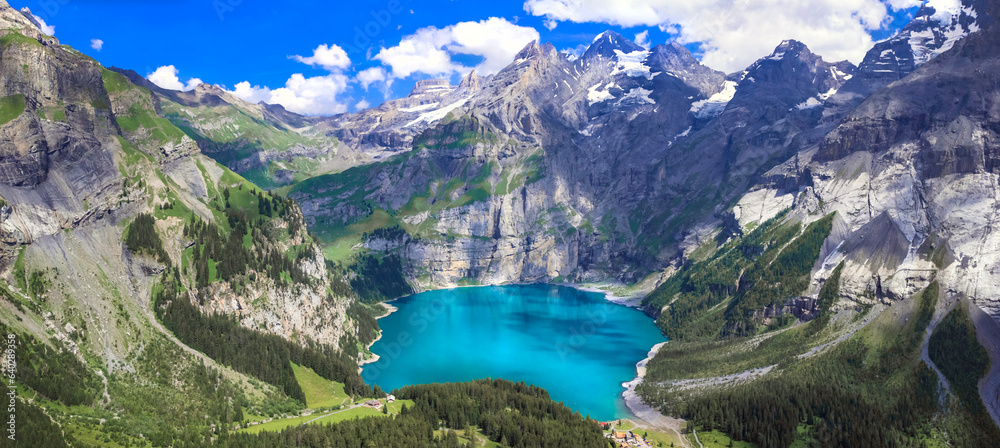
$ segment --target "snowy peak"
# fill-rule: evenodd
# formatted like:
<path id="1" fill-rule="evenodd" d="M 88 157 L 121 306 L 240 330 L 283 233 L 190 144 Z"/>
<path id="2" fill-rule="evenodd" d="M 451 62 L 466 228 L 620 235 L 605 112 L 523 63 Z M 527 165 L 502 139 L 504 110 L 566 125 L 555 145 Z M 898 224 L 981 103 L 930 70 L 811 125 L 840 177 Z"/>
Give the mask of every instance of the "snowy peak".
<path id="1" fill-rule="evenodd" d="M 963 2 L 959 0 L 931 0 L 924 5 L 909 26 L 896 39 L 905 39 L 912 49 L 913 58 L 916 65 L 920 65 L 953 47 L 958 40 L 980 29 L 978 21 L 979 13 L 976 8 L 976 2 L 967 0 Z"/>
<path id="2" fill-rule="evenodd" d="M 615 58 L 618 52 L 627 54 L 644 51 L 646 50 L 632 41 L 617 33 L 612 31 L 607 31 L 597 36 L 591 45 L 581 58 L 583 60 L 589 60 L 600 57 L 607 59 Z"/>
<path id="3" fill-rule="evenodd" d="M 650 54 L 648 64 L 656 68 L 662 68 L 666 70 L 681 69 L 693 67 L 701 64 L 691 53 L 687 48 L 675 42 L 669 42 L 671 43 L 658 45 L 650 49 Z"/>
<path id="4" fill-rule="evenodd" d="M 805 44 L 795 40 L 785 40 L 775 48 L 774 52 L 766 59 L 771 60 L 779 60 L 791 58 L 804 59 L 812 59 L 818 57 L 812 53 Z"/>
<path id="5" fill-rule="evenodd" d="M 989 15 L 989 2 L 985 0 L 929 0 L 918 11 L 912 21 L 908 24 L 893 38 L 877 43 L 867 54 L 858 71 L 858 76 L 845 86 L 844 92 L 850 92 L 860 97 L 865 97 L 879 88 L 901 79 L 913 72 L 916 68 L 950 49 L 961 39 L 970 34 L 978 31 L 993 19 Z"/>
<path id="6" fill-rule="evenodd" d="M 849 62 L 828 63 L 802 43 L 792 40 L 787 40 L 778 45 L 772 54 L 755 62 L 740 78 L 731 102 L 745 108 L 769 108 L 773 111 L 782 111 L 807 110 L 820 107 L 844 85 L 855 74 L 855 67 Z"/>

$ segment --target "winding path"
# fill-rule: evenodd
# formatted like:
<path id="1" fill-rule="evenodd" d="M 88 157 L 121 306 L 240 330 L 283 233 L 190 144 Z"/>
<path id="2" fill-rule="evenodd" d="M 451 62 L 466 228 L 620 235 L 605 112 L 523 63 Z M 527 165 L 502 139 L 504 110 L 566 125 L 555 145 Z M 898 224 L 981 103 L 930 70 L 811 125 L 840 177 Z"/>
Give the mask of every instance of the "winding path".
<path id="1" fill-rule="evenodd" d="M 948 314 L 952 308 L 950 307 L 934 316 L 928 325 L 922 342 L 921 353 L 921 358 L 927 366 L 935 372 L 938 378 L 939 387 L 938 390 L 939 407 L 944 409 L 947 398 L 950 394 L 950 386 L 946 378 L 943 374 L 929 357 L 929 340 L 934 330 L 944 316 Z"/>

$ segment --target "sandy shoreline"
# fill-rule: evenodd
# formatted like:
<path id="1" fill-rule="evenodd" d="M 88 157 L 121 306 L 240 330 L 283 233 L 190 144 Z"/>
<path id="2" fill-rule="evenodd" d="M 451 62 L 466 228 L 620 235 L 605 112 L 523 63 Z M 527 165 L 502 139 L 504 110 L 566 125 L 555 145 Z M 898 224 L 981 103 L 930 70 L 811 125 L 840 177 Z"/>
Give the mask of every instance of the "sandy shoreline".
<path id="1" fill-rule="evenodd" d="M 372 353 L 372 357 L 370 358 L 359 360 L 358 365 L 358 373 L 360 374 L 363 370 L 364 365 L 377 362 L 380 358 L 379 355 Z M 385 313 L 379 316 L 376 316 L 376 320 L 381 319 L 390 315 L 398 310 L 398 308 L 391 304 L 391 301 L 381 303 L 386 309 Z M 375 340 L 368 344 L 366 348 L 370 351 L 371 347 L 382 338 L 384 332 L 380 327 L 379 333 Z"/>

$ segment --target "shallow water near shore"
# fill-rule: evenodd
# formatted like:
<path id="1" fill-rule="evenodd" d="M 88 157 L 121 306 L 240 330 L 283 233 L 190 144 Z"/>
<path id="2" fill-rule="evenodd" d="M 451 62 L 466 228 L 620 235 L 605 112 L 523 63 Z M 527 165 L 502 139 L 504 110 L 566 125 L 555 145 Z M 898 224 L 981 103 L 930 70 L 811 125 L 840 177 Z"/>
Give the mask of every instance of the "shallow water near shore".
<path id="1" fill-rule="evenodd" d="M 526 382 L 546 389 L 554 399 L 585 415 L 604 420 L 630 416 L 622 398 L 623 384 L 636 377 L 636 363 L 644 359 L 652 346 L 666 340 L 649 317 L 637 310 L 609 302 L 600 293 L 586 292 L 567 287 L 544 285 L 506 286 L 462 288 L 426 292 L 394 301 L 397 311 L 378 321 L 384 335 L 370 349 L 380 357 L 379 361 L 363 366 L 362 377 L 370 384 L 377 384 L 387 391 L 406 385 L 466 381 L 490 377 Z"/>

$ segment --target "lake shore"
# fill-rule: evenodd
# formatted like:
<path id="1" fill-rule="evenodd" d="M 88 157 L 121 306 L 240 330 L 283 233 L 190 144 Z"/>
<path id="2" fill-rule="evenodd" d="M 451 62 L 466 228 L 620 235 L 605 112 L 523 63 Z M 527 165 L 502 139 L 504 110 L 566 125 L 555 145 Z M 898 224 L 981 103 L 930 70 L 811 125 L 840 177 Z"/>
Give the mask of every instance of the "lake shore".
<path id="1" fill-rule="evenodd" d="M 399 309 L 390 303 L 399 299 L 395 299 L 391 301 L 381 303 L 386 309 L 385 313 L 379 316 L 375 316 L 376 320 L 381 319 L 390 315 Z M 358 373 L 360 374 L 363 370 L 364 365 L 377 362 L 381 357 L 377 354 L 372 353 L 372 357 L 360 360 L 358 363 Z M 372 346 L 382 338 L 384 332 L 380 327 L 378 335 L 372 342 L 367 345 L 366 349 L 370 350 Z"/>
<path id="2" fill-rule="evenodd" d="M 654 345 L 647 357 L 636 364 L 637 376 L 634 380 L 623 384 L 626 390 L 622 394 L 629 410 L 639 421 L 639 426 L 646 426 L 673 431 L 683 441 L 681 433 L 685 420 L 669 417 L 662 414 L 656 409 L 644 403 L 641 397 L 636 393 L 635 389 L 642 381 L 646 373 L 646 365 L 668 341 Z"/>
<path id="3" fill-rule="evenodd" d="M 573 288 L 581 291 L 604 294 L 606 300 L 616 304 L 626 306 L 632 308 L 639 308 L 643 299 L 648 291 L 634 291 L 626 295 L 620 296 L 612 289 L 617 286 L 610 284 L 588 284 L 566 283 L 558 283 L 554 285 Z"/>

